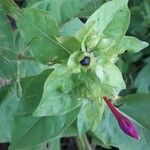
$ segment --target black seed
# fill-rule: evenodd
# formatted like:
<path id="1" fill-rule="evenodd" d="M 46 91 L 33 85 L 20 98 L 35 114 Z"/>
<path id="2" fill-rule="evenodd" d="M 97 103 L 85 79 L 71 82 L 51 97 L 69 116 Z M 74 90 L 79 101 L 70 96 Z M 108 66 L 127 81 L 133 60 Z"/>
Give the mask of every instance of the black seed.
<path id="1" fill-rule="evenodd" d="M 90 63 L 90 57 L 86 56 L 80 61 L 80 64 L 84 66 L 88 66 Z"/>

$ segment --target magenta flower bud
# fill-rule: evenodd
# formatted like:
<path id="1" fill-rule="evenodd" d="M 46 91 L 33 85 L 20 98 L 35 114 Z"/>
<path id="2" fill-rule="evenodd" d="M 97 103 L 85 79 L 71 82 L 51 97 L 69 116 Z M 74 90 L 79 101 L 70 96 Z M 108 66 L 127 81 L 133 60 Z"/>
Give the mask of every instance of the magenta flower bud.
<path id="1" fill-rule="evenodd" d="M 121 113 L 112 103 L 107 97 L 103 96 L 103 98 L 110 109 L 114 115 L 117 120 L 120 127 L 123 132 L 128 135 L 132 137 L 133 138 L 137 139 L 138 141 L 140 138 L 140 136 L 135 126 L 131 120 L 130 120 Z"/>

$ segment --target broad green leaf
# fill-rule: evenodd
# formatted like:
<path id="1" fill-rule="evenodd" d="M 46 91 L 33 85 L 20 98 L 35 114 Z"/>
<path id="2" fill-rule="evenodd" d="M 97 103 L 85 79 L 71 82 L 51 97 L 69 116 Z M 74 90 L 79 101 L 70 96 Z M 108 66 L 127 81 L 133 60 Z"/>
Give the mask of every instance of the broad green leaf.
<path id="1" fill-rule="evenodd" d="M 109 2 L 108 2 L 103 5 L 96 11 L 90 16 L 86 24 L 88 25 L 89 24 L 94 21 L 96 22 L 93 28 L 93 32 L 100 34 L 103 32 L 103 31 L 112 20 L 116 14 L 117 15 L 120 12 L 118 11 L 122 11 L 122 7 L 123 9 L 126 5 L 127 7 L 127 0 L 121 0 L 123 1 L 117 0 L 113 0 Z"/>
<path id="2" fill-rule="evenodd" d="M 130 17 L 130 13 L 128 8 L 126 7 L 124 7 L 114 16 L 113 17 L 109 24 L 108 24 L 102 33 L 102 35 L 99 35 L 98 32 L 91 31 L 91 33 L 86 40 L 86 44 L 88 48 L 92 49 L 96 46 L 99 52 L 105 52 L 105 55 L 111 56 L 111 58 L 114 54 L 118 54 L 118 49 L 114 48 L 115 44 L 116 46 L 120 40 L 125 34 L 128 28 Z M 122 47 L 119 49 L 120 50 Z M 119 19 L 119 23 L 118 21 Z"/>
<path id="3" fill-rule="evenodd" d="M 20 84 L 21 84 L 22 94 L 21 100 L 17 113 L 19 115 L 23 115 L 28 114 L 33 112 L 39 103 L 41 99 L 43 91 L 45 80 L 46 82 L 47 77 L 48 77 L 52 70 L 45 70 L 45 71 L 39 74 L 40 75 L 32 76 L 21 79 Z"/>
<path id="4" fill-rule="evenodd" d="M 31 51 L 31 53 L 37 59 L 41 59 L 41 62 L 43 59 L 47 61 L 48 59 L 52 60 L 57 58 L 58 61 L 61 61 L 60 58 L 61 55 L 62 59 L 66 58 L 70 52 L 65 48 L 56 40 L 56 36 L 58 36 L 58 27 L 56 23 L 52 18 L 50 15 L 48 15 L 46 11 L 37 9 L 30 8 L 26 8 L 21 11 L 21 13 L 19 19 L 17 23 L 18 28 L 24 41 L 26 46 L 28 45 L 29 51 Z M 52 54 L 52 55 L 49 54 L 53 53 Z"/>
<path id="5" fill-rule="evenodd" d="M 28 0 L 29 2 L 27 6 L 29 6 L 35 8 L 39 8 L 47 10 L 53 17 L 59 25 L 61 25 L 66 22 L 72 18 L 73 18 L 79 14 L 86 5 L 90 2 L 92 1 L 90 0 L 81 0 L 83 1 L 77 0 L 60 0 L 62 1 L 58 0 L 54 0 L 48 1 L 47 0 L 44 2 L 41 0 L 35 1 L 37 0 L 30 0 L 30 1 Z"/>
<path id="6" fill-rule="evenodd" d="M 148 43 L 140 40 L 136 38 L 129 36 L 124 36 L 120 42 L 119 43 L 118 47 L 123 48 L 129 51 L 130 52 L 135 52 L 135 53 L 140 51 L 141 50 L 145 48 L 149 45 Z"/>
<path id="7" fill-rule="evenodd" d="M 69 57 L 68 53 L 70 53 L 71 50 L 67 52 L 63 50 L 60 46 L 51 41 L 47 40 L 49 39 L 42 38 L 44 39 L 38 38 L 34 38 L 36 39 L 33 39 L 28 49 L 28 50 L 35 59 L 40 61 L 41 62 L 49 64 L 53 64 L 57 62 L 63 62 L 65 58 Z"/>
<path id="8" fill-rule="evenodd" d="M 14 121 L 15 116 L 17 111 L 19 102 L 20 100 L 17 94 L 16 87 L 14 86 L 8 86 L 7 88 L 5 87 L 1 88 L 0 91 L 0 97 L 1 101 L 0 106 L 0 131 L 1 129 L 0 136 L 0 142 L 2 143 L 7 142 L 11 142 L 12 133 L 12 129 Z"/>
<path id="9" fill-rule="evenodd" d="M 79 114 L 77 120 L 78 133 L 81 134 L 85 134 L 86 131 L 91 130 L 92 132 L 96 129 L 100 122 L 102 118 L 102 116 L 104 109 L 103 101 L 95 101 L 91 102 L 88 102 L 86 103 L 82 106 Z"/>
<path id="10" fill-rule="evenodd" d="M 45 38 L 49 40 L 50 41 L 54 41 L 56 36 L 58 35 L 58 27 L 56 23 L 52 18 L 50 15 L 48 15 L 46 11 L 37 9 L 29 8 L 26 8 L 22 9 L 19 19 L 17 22 L 17 26 L 19 30 L 19 31 L 24 38 L 25 43 L 28 44 L 33 38 L 37 38 L 37 37 L 41 38 Z"/>
<path id="11" fill-rule="evenodd" d="M 132 94 L 134 95 L 130 95 L 117 100 L 118 101 L 117 104 L 122 104 L 119 108 L 120 110 L 132 118 L 135 122 L 141 137 L 141 139 L 137 141 L 126 135 L 122 132 L 120 128 L 110 110 L 106 109 L 105 113 L 102 120 L 101 124 L 94 133 L 97 138 L 103 141 L 103 143 L 109 146 L 112 146 L 119 147 L 120 150 L 132 150 L 134 149 L 139 150 L 144 149 L 148 150 L 149 148 L 150 139 L 149 138 L 150 134 L 150 130 L 149 111 L 150 95 L 148 94 Z"/>
<path id="12" fill-rule="evenodd" d="M 111 21 L 106 27 L 103 32 L 105 38 L 108 37 L 106 38 L 111 38 L 117 41 L 124 36 L 128 28 L 130 19 L 130 12 L 128 8 L 129 7 L 125 7 L 125 6 L 121 8 L 117 13 L 116 15 L 115 13 L 115 17 L 114 15 Z"/>
<path id="13" fill-rule="evenodd" d="M 42 98 L 37 108 L 34 113 L 35 116 L 45 116 L 49 115 L 49 116 L 53 115 L 57 115 L 64 114 L 80 106 L 81 105 L 81 101 L 78 98 L 78 94 L 76 91 L 79 89 L 75 89 L 78 87 L 74 87 L 74 84 L 72 80 L 72 75 L 70 69 L 64 66 L 59 66 L 51 73 L 45 83 Z"/>
<path id="14" fill-rule="evenodd" d="M 64 130 L 69 127 L 76 118 L 79 112 L 80 108 L 78 108 L 68 113 L 63 115 L 47 117 L 43 117 L 39 118 L 40 117 L 34 117 L 30 114 L 26 115 L 17 116 L 15 119 L 13 132 L 12 143 L 10 147 L 10 150 L 20 149 L 25 148 L 29 148 L 46 142 L 54 138 Z"/>
<path id="15" fill-rule="evenodd" d="M 134 87 L 138 88 L 137 89 L 137 92 L 140 93 L 149 93 L 150 91 L 150 75 L 149 77 L 150 71 L 150 64 L 147 65 L 143 68 L 142 69 L 138 74 L 134 82 Z"/>
<path id="16" fill-rule="evenodd" d="M 0 77 L 4 79 L 11 79 L 15 77 L 16 76 L 17 66 L 16 62 L 17 58 L 17 54 L 14 47 L 13 42 L 13 36 L 11 27 L 4 11 L 1 7 L 0 9 Z"/>

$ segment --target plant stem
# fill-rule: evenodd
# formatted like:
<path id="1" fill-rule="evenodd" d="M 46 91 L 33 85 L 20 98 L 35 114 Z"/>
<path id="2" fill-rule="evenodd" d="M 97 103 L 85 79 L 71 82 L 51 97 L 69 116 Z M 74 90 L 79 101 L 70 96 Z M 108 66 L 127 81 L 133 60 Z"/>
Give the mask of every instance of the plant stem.
<path id="1" fill-rule="evenodd" d="M 86 136 L 87 135 L 82 135 L 84 136 L 77 137 L 76 139 L 78 147 L 79 150 L 92 150 L 91 146 L 90 145 Z"/>

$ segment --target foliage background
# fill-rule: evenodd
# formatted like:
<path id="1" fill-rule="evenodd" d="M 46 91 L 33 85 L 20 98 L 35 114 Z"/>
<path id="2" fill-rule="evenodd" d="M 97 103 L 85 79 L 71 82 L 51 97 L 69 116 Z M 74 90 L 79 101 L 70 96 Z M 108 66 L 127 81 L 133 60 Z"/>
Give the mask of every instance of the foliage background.
<path id="1" fill-rule="evenodd" d="M 150 88 L 150 47 L 148 47 L 136 54 L 131 53 L 127 52 L 121 55 L 120 56 L 120 60 L 116 63 L 122 73 L 127 86 L 127 89 L 120 92 L 120 96 L 125 96 L 126 101 L 132 97 L 132 99 L 138 101 L 138 106 L 133 111 L 132 106 L 129 100 L 129 105 L 125 106 L 120 108 L 123 111 L 130 115 L 132 114 L 134 119 L 135 115 L 131 112 L 140 112 L 140 108 L 145 109 L 144 113 L 140 113 L 135 119 L 142 123 L 144 119 L 144 124 L 142 125 L 145 130 L 141 132 L 145 139 L 145 143 L 141 143 L 145 146 L 139 149 L 144 149 L 149 148 L 149 139 L 150 131 L 147 132 L 147 130 L 150 130 L 150 125 L 148 116 L 150 105 L 149 107 L 150 102 L 146 101 L 150 99 L 150 94 L 149 96 Z M 150 4 L 149 0 L 129 0 L 129 6 L 131 13 L 131 18 L 130 25 L 128 30 L 127 35 L 131 35 L 138 38 L 143 41 L 146 41 L 150 43 Z M 86 16 L 84 19 L 83 17 L 91 14 L 102 4 L 108 0 L 96 0 L 92 2 L 84 8 L 79 15 L 80 18 L 82 16 L 81 20 L 84 21 L 86 20 Z M 8 106 L 10 110 L 14 108 L 15 103 L 17 103 L 15 88 L 20 88 L 18 87 L 13 87 L 7 94 L 8 98 L 6 99 L 11 102 L 11 99 L 13 96 L 16 102 Z M 120 141 L 116 138 L 116 142 L 120 143 L 119 147 L 127 149 L 126 141 Z M 21 1 L 17 1 L 17 4 L 22 7 L 26 7 L 26 2 Z M 102 145 L 102 141 L 94 137 L 94 143 Z M 2 98 L 10 87 L 9 88 L 9 84 L 2 92 L 1 97 Z M 128 146 L 128 150 L 135 148 L 135 143 L 133 144 L 132 142 Z M 27 85 L 28 86 L 25 82 L 30 80 L 28 79 L 23 80 L 21 84 L 22 84 L 25 89 Z M 5 85 L 10 81 L 4 80 L 0 80 L 1 85 Z M 105 137 L 106 135 L 102 135 L 102 138 L 106 140 L 105 142 L 112 142 L 111 140 Z M 44 81 L 48 74 L 46 71 L 43 77 L 42 75 L 42 80 L 38 82 Z M 12 65 L 8 71 L 8 77 L 12 73 L 11 69 L 14 64 L 10 64 Z M 35 83 L 36 79 L 32 78 L 30 82 L 34 82 L 36 89 L 36 84 L 38 85 L 40 83 Z M 13 60 L 15 56 L 9 54 L 9 58 Z M 44 10 L 46 3 L 41 2 L 44 4 L 40 5 Z M 8 113 L 7 116 L 10 119 L 13 114 Z M 27 4 L 31 6 L 34 1 L 32 0 Z M 106 130 L 113 126 L 109 123 L 105 123 L 109 125 Z M 56 146 L 58 141 L 54 141 L 54 145 Z M 7 64 L 1 64 L 0 68 L 4 68 L 2 66 Z M 3 118 L 0 118 L 2 120 L 9 121 Z M 134 95 L 128 95 L 133 93 L 137 93 Z M 143 103 L 147 103 L 147 108 L 145 104 L 143 106 Z M 9 130 L 7 135 L 9 139 Z M 75 146 L 75 142 L 73 142 L 73 147 Z M 31 89 L 25 92 L 30 92 Z M 116 136 L 119 133 L 114 133 Z M 126 112 L 127 107 L 129 111 Z M 40 67 L 44 70 L 43 66 Z M 108 131 L 107 136 L 110 134 Z M 43 92 L 40 89 L 39 92 Z M 5 110 L 0 109 L 4 112 Z M 13 25 L 13 26 L 15 30 L 15 26 Z M 22 73 L 22 78 L 24 75 Z M 67 142 L 68 146 L 70 144 Z M 143 120 L 139 120 L 143 118 Z M 9 120 L 10 122 L 13 120 Z M 10 129 L 8 126 L 8 130 Z M 5 105 L 5 103 L 2 104 Z M 11 41 L 11 36 L 10 39 Z M 34 97 L 37 98 L 39 97 Z M 130 109 L 131 106 L 131 111 Z M 138 148 L 138 143 L 137 146 Z"/>

